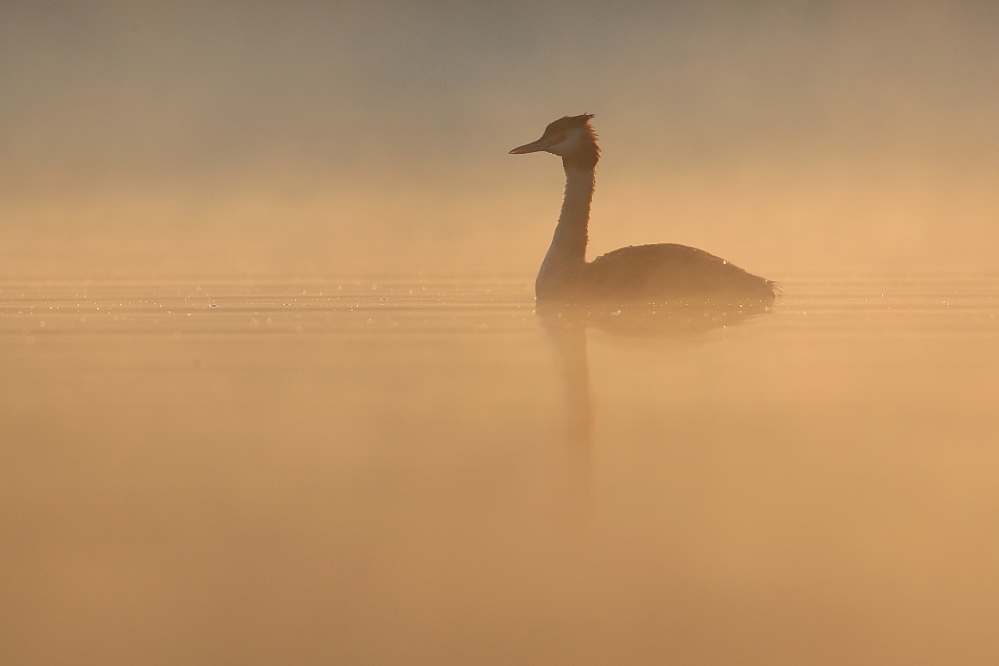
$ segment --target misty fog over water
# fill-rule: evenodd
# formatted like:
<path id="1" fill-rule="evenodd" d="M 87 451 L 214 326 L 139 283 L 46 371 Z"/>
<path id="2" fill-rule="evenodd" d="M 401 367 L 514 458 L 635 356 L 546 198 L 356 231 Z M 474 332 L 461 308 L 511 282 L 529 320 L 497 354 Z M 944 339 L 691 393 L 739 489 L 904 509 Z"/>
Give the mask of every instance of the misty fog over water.
<path id="1" fill-rule="evenodd" d="M 260 664 L 721 664 L 930 666 L 996 662 L 999 433 L 999 5 L 986 2 L 619 2 L 107 2 L 6 2 L 0 5 L 0 664 Z M 592 113 L 603 156 L 597 169 L 587 258 L 644 243 L 680 243 L 714 253 L 718 271 L 750 270 L 769 298 L 752 302 L 608 302 L 589 307 L 535 299 L 535 276 L 551 240 L 565 183 L 560 159 L 544 153 L 510 156 L 559 116 Z M 575 196 L 591 194 L 587 167 Z"/>

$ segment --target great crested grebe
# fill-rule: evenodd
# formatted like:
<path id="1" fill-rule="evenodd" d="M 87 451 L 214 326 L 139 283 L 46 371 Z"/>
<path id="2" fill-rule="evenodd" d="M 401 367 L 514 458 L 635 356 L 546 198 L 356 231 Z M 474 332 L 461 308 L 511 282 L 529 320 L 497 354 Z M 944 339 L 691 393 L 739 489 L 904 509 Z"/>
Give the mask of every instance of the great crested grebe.
<path id="1" fill-rule="evenodd" d="M 735 266 L 720 258 L 698 249 L 676 244 L 641 245 L 618 249 L 587 262 L 585 258 L 590 206 L 594 189 L 594 173 L 600 154 L 595 133 L 589 121 L 594 115 L 585 114 L 560 118 L 549 124 L 540 139 L 511 150 L 510 155 L 545 151 L 562 157 L 566 180 L 564 199 L 552 242 L 539 271 L 536 281 L 536 295 L 539 302 L 584 304 L 593 303 L 717 304 L 737 302 L 771 304 L 776 296 L 775 284 Z"/>

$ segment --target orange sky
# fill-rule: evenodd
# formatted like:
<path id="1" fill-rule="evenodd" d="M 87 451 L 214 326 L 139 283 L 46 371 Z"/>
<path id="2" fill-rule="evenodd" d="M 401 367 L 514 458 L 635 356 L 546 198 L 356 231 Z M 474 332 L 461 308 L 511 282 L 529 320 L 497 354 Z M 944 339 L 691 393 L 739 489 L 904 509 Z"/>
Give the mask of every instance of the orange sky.
<path id="1" fill-rule="evenodd" d="M 778 279 L 806 270 L 926 270 L 991 267 L 999 249 L 999 9 L 993 3 L 901 3 L 870 8 L 853 3 L 626 3 L 334 3 L 92 3 L 22 3 L 0 7 L 0 277 L 267 276 L 326 277 L 375 273 L 476 272 L 530 275 L 547 248 L 561 193 L 560 164 L 551 155 L 507 156 L 507 149 L 536 138 L 559 115 L 593 112 L 604 150 L 591 228 L 592 253 L 643 242 L 673 241 L 695 245 Z"/>

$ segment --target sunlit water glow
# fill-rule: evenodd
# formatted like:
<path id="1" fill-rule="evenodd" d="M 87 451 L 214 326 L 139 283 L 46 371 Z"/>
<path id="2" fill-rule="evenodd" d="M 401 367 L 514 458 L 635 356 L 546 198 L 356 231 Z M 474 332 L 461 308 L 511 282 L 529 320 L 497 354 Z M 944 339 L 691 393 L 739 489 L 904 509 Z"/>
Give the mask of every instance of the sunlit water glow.
<path id="1" fill-rule="evenodd" d="M 11 664 L 989 664 L 999 652 L 999 567 L 999 275 L 949 276 L 891 279 L 804 277 L 784 280 L 782 299 L 766 313 L 703 318 L 656 332 L 616 330 L 604 319 L 537 318 L 529 279 L 462 281 L 407 279 L 328 282 L 0 283 L 0 559 L 3 575 L 0 633 Z"/>

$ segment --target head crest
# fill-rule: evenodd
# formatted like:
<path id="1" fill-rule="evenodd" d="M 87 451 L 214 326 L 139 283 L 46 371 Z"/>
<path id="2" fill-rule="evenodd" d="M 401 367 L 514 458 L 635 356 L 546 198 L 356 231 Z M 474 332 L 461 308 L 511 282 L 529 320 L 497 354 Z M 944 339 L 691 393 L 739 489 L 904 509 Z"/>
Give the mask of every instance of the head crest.
<path id="1" fill-rule="evenodd" d="M 589 120 L 595 116 L 592 114 L 582 114 L 575 116 L 564 116 L 548 125 L 545 132 L 562 131 L 573 128 L 586 126 Z"/>

